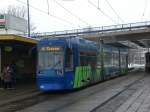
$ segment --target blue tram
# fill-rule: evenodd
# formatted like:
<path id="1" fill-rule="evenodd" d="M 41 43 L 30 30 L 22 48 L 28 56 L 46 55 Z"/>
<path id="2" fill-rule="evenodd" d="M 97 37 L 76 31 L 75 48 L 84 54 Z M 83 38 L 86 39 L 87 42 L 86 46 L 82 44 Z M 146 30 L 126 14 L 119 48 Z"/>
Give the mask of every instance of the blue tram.
<path id="1" fill-rule="evenodd" d="M 40 90 L 44 91 L 53 90 L 70 90 L 84 87 L 101 81 L 106 80 L 113 77 L 118 76 L 121 74 L 126 74 L 127 72 L 127 63 L 128 65 L 127 58 L 127 50 L 128 49 L 124 48 L 115 47 L 111 45 L 99 44 L 95 42 L 90 41 L 76 37 L 77 38 L 74 37 L 70 38 L 58 38 L 48 39 L 48 38 L 40 40 L 38 44 L 38 59 L 37 74 L 36 76 L 37 80 L 37 84 Z"/>

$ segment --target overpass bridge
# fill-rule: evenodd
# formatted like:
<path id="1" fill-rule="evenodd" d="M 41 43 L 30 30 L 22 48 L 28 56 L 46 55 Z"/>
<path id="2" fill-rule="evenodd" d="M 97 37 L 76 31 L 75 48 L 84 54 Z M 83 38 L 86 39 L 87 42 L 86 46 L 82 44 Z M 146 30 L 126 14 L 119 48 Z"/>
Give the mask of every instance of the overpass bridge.
<path id="1" fill-rule="evenodd" d="M 140 22 L 125 24 L 114 25 L 108 26 L 96 27 L 92 27 L 80 29 L 69 30 L 61 31 L 51 32 L 37 33 L 30 35 L 34 38 L 40 39 L 43 38 L 58 37 L 62 37 L 67 36 L 65 37 L 75 36 L 79 36 L 87 39 L 96 41 L 103 40 L 104 43 L 114 43 L 120 41 L 127 41 L 127 40 L 133 43 L 135 43 L 142 47 L 147 47 L 147 49 L 150 45 L 150 21 L 145 21 L 147 22 Z"/>

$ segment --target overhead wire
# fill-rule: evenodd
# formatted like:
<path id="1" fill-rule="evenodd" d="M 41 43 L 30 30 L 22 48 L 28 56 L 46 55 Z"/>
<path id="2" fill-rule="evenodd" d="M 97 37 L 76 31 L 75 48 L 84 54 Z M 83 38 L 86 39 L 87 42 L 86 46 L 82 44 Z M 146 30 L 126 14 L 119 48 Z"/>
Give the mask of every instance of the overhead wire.
<path id="1" fill-rule="evenodd" d="M 115 14 L 118 18 L 119 19 L 124 23 L 124 21 L 118 14 L 112 6 L 108 0 L 105 0 L 106 2 Z"/>
<path id="2" fill-rule="evenodd" d="M 93 3 L 89 0 L 88 0 L 88 4 L 89 3 L 94 7 L 106 17 L 114 23 L 117 24 L 119 24 L 114 20 L 108 15 L 99 7 L 98 7 Z"/>
<path id="3" fill-rule="evenodd" d="M 71 15 L 78 19 L 80 21 L 88 25 L 88 26 L 92 26 L 90 24 L 83 20 L 75 14 L 70 11 L 58 2 L 55 0 L 53 0 L 53 1 L 66 11 Z"/>
<path id="4" fill-rule="evenodd" d="M 78 26 L 80 29 L 81 27 L 80 26 L 73 23 L 64 19 L 57 16 L 53 15 L 49 13 L 49 14 L 45 11 L 35 7 L 31 5 L 28 6 L 32 8 L 33 8 L 33 9 L 45 14 L 54 18 L 58 20 L 62 21 L 71 25 Z M 23 3 L 22 4 L 26 5 L 26 3 L 19 0 L 15 0 L 19 2 L 19 3 Z"/>
<path id="5" fill-rule="evenodd" d="M 145 0 L 144 8 L 142 13 L 141 20 L 142 21 L 143 21 L 145 14 L 147 6 L 148 0 Z"/>

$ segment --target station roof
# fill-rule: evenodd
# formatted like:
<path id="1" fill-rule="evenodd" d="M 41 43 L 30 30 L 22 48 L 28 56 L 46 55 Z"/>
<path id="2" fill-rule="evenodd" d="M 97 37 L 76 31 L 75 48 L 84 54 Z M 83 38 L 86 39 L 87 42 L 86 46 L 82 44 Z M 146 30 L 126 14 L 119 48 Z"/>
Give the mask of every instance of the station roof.
<path id="1" fill-rule="evenodd" d="M 28 43 L 33 44 L 37 44 L 38 41 L 34 39 L 28 37 L 18 36 L 20 35 L 8 34 L 3 34 L 1 35 L 0 36 L 0 41 L 14 41 Z"/>

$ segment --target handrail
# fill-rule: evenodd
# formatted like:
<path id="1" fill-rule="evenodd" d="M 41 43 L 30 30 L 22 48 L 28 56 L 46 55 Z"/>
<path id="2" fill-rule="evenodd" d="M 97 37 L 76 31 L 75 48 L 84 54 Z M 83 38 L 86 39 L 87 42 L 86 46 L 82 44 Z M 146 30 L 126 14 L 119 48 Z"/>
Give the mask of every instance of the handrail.
<path id="1" fill-rule="evenodd" d="M 150 28 L 150 21 L 145 21 L 147 22 L 140 22 L 125 24 L 121 24 L 108 26 L 96 27 L 92 27 L 80 29 L 67 30 L 63 31 L 48 32 L 38 33 L 32 34 L 31 37 L 35 38 L 47 36 L 57 36 L 72 35 L 78 35 L 83 34 L 98 33 L 107 33 L 114 32 L 129 31 L 141 29 L 145 29 Z"/>

